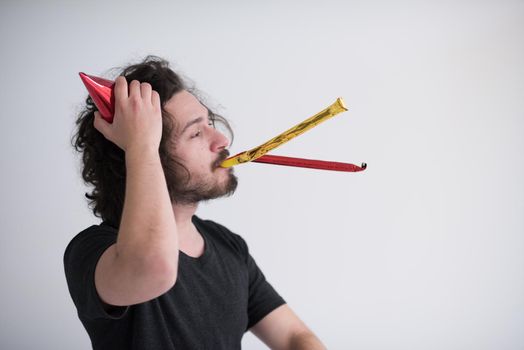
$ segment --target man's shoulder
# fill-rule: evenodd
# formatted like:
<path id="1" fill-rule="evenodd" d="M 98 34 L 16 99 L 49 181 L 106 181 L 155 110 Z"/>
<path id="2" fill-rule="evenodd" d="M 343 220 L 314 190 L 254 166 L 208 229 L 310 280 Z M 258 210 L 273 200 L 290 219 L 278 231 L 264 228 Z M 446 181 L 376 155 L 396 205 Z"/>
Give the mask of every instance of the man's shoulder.
<path id="1" fill-rule="evenodd" d="M 95 241 L 101 239 L 105 241 L 115 239 L 116 241 L 116 237 L 118 230 L 112 226 L 109 225 L 105 222 L 98 224 L 94 224 L 84 229 L 75 235 L 69 242 L 66 247 L 64 254 L 64 259 L 73 250 L 78 248 L 82 249 L 90 241 Z"/>

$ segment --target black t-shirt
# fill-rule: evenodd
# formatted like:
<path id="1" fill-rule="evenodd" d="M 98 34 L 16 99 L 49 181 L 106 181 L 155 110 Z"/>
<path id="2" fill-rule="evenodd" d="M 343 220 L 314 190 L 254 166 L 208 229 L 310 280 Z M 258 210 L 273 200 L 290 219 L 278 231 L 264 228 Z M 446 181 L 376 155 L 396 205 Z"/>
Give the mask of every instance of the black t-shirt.
<path id="1" fill-rule="evenodd" d="M 173 287 L 164 294 L 150 301 L 126 307 L 115 307 L 112 311 L 105 308 L 96 291 L 94 280 L 95 267 L 101 255 L 117 238 L 117 229 L 106 224 L 94 225 L 79 233 L 67 246 L 64 256 L 65 273 L 70 293 L 81 321 L 89 335 L 94 349 L 228 349 L 240 349 L 243 334 L 270 312 L 285 303 L 284 299 L 275 291 L 253 259 L 243 238 L 217 223 L 193 216 L 192 220 L 205 242 L 204 254 L 197 258 L 191 257 L 180 251 L 177 281 Z"/>

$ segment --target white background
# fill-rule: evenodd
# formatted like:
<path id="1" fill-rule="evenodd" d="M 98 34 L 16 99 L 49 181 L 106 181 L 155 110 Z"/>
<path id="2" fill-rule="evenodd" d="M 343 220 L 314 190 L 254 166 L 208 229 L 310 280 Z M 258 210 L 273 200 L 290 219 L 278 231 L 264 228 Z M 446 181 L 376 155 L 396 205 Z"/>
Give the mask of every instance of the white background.
<path id="1" fill-rule="evenodd" d="M 62 258 L 67 243 L 78 232 L 98 221 L 87 208 L 78 162 L 69 144 L 77 112 L 87 94 L 77 72 L 105 75 L 111 68 L 137 62 L 147 54 L 161 55 L 208 96 L 208 101 L 232 122 L 236 135 L 232 153 L 251 148 L 328 106 L 341 95 L 350 109 L 271 153 L 275 154 L 368 164 L 368 170 L 354 174 L 250 164 L 235 168 L 241 184 L 233 197 L 202 205 L 197 214 L 222 223 L 246 239 L 251 251 L 270 282 L 329 349 L 524 349 L 524 328 L 524 1 L 300 1 L 276 2 L 220 1 L 112 2 L 80 1 L 2 1 L 0 8 L 0 104 L 1 108 L 0 151 L 1 230 L 0 243 L 0 349 L 89 349 L 90 341 L 77 316 L 66 286 Z M 267 348 L 249 332 L 242 341 L 245 349 Z"/>

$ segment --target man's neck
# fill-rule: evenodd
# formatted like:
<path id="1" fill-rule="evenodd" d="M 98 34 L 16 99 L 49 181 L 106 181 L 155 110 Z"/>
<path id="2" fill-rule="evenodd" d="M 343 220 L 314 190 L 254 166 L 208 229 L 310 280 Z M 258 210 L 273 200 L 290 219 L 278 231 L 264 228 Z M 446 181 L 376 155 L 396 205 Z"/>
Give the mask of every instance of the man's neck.
<path id="1" fill-rule="evenodd" d="M 179 236 L 185 238 L 195 232 L 195 227 L 192 222 L 192 217 L 195 213 L 198 206 L 198 202 L 193 204 L 187 204 L 183 205 L 173 204 L 173 212 L 175 216 L 176 223 Z"/>

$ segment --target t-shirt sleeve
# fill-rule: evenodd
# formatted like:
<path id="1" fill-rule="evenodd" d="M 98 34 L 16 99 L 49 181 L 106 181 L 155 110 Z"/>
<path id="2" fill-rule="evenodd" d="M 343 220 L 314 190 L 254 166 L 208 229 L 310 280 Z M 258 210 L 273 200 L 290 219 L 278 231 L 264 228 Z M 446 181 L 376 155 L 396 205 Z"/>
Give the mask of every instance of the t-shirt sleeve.
<path id="1" fill-rule="evenodd" d="M 129 307 L 119 307 L 106 305 L 100 298 L 96 290 L 94 279 L 95 269 L 99 259 L 103 252 L 113 244 L 116 243 L 117 233 L 109 228 L 101 226 L 94 225 L 80 233 L 69 243 L 64 254 L 64 267 L 68 286 L 70 294 L 77 309 L 78 314 L 81 318 L 94 319 L 100 318 L 109 319 L 118 319 L 124 317 Z"/>
<path id="2" fill-rule="evenodd" d="M 249 277 L 248 315 L 248 322 L 247 329 L 252 327 L 273 310 L 287 302 L 283 299 L 266 279 L 263 273 L 256 263 L 254 259 L 249 252 L 246 243 L 247 257 L 247 265 Z"/>

